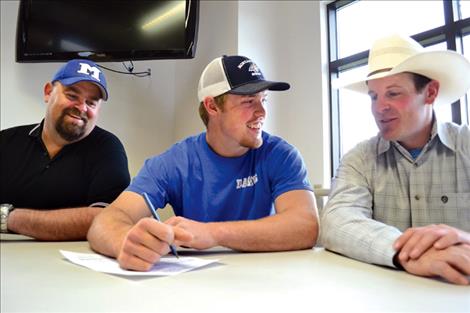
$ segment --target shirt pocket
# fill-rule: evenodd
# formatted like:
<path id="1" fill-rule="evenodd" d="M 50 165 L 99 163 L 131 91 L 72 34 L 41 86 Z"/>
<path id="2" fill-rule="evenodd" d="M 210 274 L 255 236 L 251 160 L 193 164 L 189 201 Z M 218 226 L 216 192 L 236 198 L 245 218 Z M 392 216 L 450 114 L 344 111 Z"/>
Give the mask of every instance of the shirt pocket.
<path id="1" fill-rule="evenodd" d="M 445 193 L 433 196 L 430 213 L 431 221 L 433 223 L 441 223 L 456 227 L 463 230 L 470 231 L 470 193 Z"/>

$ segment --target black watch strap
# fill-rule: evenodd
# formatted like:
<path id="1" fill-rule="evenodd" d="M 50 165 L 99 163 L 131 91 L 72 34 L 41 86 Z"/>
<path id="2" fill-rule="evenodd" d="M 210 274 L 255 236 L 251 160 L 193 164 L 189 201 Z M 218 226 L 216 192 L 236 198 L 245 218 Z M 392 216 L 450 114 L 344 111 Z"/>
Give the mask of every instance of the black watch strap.
<path id="1" fill-rule="evenodd" d="M 393 259 L 393 263 L 396 268 L 400 270 L 404 270 L 404 268 L 399 261 L 398 256 L 400 252 L 401 251 L 397 251 L 394 256 Z"/>

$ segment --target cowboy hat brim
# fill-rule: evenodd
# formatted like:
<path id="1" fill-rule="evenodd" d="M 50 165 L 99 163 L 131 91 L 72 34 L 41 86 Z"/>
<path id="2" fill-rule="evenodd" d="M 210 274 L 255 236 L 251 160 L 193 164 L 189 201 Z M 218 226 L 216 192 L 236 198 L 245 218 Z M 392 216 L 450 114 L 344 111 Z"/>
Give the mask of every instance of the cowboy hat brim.
<path id="1" fill-rule="evenodd" d="M 363 79 L 343 81 L 339 78 L 333 86 L 335 88 L 343 88 L 365 94 L 368 93 L 367 81 L 381 78 L 405 72 L 411 72 L 419 74 L 438 81 L 440 83 L 439 94 L 435 101 L 435 105 L 444 104 L 449 104 L 461 98 L 470 88 L 470 62 L 462 55 L 456 52 L 447 50 L 448 51 L 427 51 L 416 54 L 408 58 L 388 71 L 377 73 Z"/>

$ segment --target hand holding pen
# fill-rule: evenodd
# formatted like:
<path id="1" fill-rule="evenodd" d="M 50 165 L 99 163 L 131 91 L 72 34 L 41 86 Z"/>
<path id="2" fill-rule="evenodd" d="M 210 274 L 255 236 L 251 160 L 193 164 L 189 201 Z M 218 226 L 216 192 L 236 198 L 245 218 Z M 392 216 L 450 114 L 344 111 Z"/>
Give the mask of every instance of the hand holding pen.
<path id="1" fill-rule="evenodd" d="M 157 221 L 161 222 L 161 220 L 155 208 L 149 198 L 147 194 L 147 193 L 143 192 L 142 195 L 149 209 L 153 216 Z M 174 255 L 178 258 L 179 258 L 179 256 L 176 249 L 174 245 L 170 244 L 169 246 L 172 253 Z"/>

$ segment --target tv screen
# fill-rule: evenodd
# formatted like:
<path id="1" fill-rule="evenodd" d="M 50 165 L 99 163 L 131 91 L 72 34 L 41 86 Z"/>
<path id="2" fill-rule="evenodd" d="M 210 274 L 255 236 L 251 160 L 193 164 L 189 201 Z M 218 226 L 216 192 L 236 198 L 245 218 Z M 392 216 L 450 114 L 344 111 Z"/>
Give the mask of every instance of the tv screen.
<path id="1" fill-rule="evenodd" d="M 160 0 L 21 0 L 18 15 L 16 53 L 16 62 L 44 62 L 65 61 L 75 58 L 86 58 L 96 61 L 116 61 L 194 58 L 196 49 L 199 3 L 195 0 L 168 1 Z"/>

